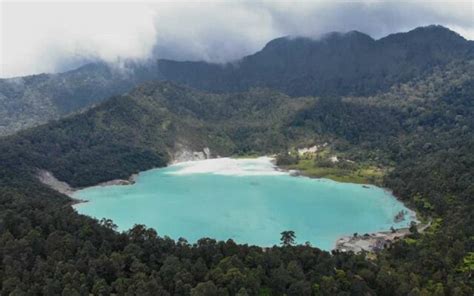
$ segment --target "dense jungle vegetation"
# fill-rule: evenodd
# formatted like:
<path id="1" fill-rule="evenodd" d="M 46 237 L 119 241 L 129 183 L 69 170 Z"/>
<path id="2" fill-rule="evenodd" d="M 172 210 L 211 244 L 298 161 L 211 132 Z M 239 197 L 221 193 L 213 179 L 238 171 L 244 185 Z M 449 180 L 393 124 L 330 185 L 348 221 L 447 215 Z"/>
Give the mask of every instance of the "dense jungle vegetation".
<path id="1" fill-rule="evenodd" d="M 4 138 L 0 143 L 0 274 L 2 295 L 406 295 L 472 295 L 474 263 L 474 61 L 464 61 L 433 69 L 427 74 L 372 96 L 339 97 L 335 96 L 293 98 L 265 88 L 256 88 L 243 93 L 210 94 L 169 83 L 158 82 L 145 84 L 126 95 L 114 97 L 88 111 Z M 384 178 L 382 183 L 422 215 L 433 219 L 432 226 L 423 234 L 416 233 L 367 259 L 366 254 L 328 253 L 308 245 L 284 245 L 266 249 L 205 238 L 191 244 L 183 238 L 175 241 L 139 224 L 125 233 L 117 233 L 111 220 L 98 221 L 78 214 L 70 207 L 71 200 L 39 183 L 35 176 L 37 168 L 46 169 L 73 186 L 85 186 L 116 178 L 123 178 L 138 171 L 166 165 L 179 145 L 196 150 L 209 146 L 215 155 L 286 153 L 291 149 L 325 142 L 340 155 L 352 161 L 394 167 Z"/>

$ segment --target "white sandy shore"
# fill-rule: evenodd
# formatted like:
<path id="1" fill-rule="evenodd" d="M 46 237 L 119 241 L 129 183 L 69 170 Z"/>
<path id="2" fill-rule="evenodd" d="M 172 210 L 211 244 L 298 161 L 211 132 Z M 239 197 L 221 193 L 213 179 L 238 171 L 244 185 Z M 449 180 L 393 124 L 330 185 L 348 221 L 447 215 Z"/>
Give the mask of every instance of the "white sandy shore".
<path id="1" fill-rule="evenodd" d="M 284 175 L 288 173 L 277 170 L 277 167 L 272 163 L 273 158 L 264 156 L 266 157 L 247 159 L 219 158 L 194 161 L 187 161 L 174 164 L 172 166 L 178 169 L 168 173 L 170 174 L 177 175 L 184 175 L 200 173 L 206 173 L 220 175 L 247 176 L 260 175 Z"/>

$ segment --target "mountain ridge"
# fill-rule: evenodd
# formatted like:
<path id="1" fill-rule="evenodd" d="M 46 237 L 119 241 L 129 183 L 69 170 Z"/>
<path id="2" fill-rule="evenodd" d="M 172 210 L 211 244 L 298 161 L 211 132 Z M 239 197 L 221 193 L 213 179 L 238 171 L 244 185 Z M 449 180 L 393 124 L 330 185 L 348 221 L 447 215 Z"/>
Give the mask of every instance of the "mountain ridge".
<path id="1" fill-rule="evenodd" d="M 151 60 L 145 63 L 126 61 L 122 67 L 115 67 L 102 63 L 92 63 L 64 73 L 35 75 L 0 80 L 0 136 L 43 123 L 86 108 L 111 96 L 124 93 L 143 82 L 157 80 L 168 80 L 209 92 L 238 92 L 245 91 L 253 87 L 265 87 L 272 88 L 291 96 L 326 96 L 369 95 L 385 91 L 395 84 L 409 80 L 438 66 L 442 66 L 457 60 L 469 59 L 474 56 L 474 43 L 466 40 L 456 33 L 442 26 L 431 26 L 415 29 L 405 33 L 398 33 L 376 40 L 365 34 L 355 31 L 344 33 L 329 33 L 317 40 L 305 37 L 278 38 L 268 42 L 261 50 L 234 63 L 214 64 L 205 62 L 161 60 Z"/>

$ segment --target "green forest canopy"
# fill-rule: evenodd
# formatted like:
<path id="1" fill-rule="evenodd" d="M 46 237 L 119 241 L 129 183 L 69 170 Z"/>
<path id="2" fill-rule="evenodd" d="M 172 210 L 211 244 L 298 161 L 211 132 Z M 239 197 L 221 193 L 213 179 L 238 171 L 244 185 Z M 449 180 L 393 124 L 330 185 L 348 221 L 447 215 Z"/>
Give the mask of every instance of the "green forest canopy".
<path id="1" fill-rule="evenodd" d="M 465 61 L 434 69 L 428 74 L 371 96 L 343 97 L 334 96 L 293 98 L 262 87 L 235 94 L 210 94 L 169 83 L 148 83 L 123 96 L 117 96 L 85 112 L 4 138 L 0 143 L 0 254 L 2 261 L 0 272 L 2 295 L 110 295 L 457 295 L 473 295 L 472 252 L 474 248 L 473 196 L 474 192 L 474 87 L 473 62 Z M 292 147 L 315 140 L 328 141 L 333 149 L 343 152 L 352 160 L 394 165 L 394 169 L 384 179 L 384 185 L 423 215 L 433 217 L 433 226 L 423 235 L 417 234 L 396 243 L 369 261 L 364 254 L 329 253 L 310 246 L 288 244 L 267 249 L 204 238 L 194 244 L 159 236 L 155 230 L 138 225 L 123 233 L 117 233 L 112 220 L 97 220 L 79 215 L 70 207 L 68 198 L 40 184 L 34 176 L 37 168 L 50 170 L 61 179 L 75 186 L 87 186 L 106 180 L 125 177 L 137 171 L 166 165 L 177 142 L 198 149 L 207 146 L 222 155 L 254 152 L 262 154 L 285 151 Z"/>

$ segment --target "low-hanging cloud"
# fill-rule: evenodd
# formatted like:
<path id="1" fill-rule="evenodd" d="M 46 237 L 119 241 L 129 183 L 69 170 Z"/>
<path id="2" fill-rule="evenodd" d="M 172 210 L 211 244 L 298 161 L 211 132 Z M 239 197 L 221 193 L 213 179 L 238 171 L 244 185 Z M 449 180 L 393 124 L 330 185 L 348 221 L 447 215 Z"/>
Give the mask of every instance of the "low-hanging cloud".
<path id="1" fill-rule="evenodd" d="M 218 1 L 210 2 L 164 1 L 149 3 L 93 2 L 73 3 L 24 3 L 2 2 L 0 77 L 9 77 L 47 72 L 56 72 L 71 69 L 87 62 L 101 60 L 111 63 L 118 63 L 124 60 L 144 60 L 155 57 L 182 60 L 203 60 L 215 62 L 231 61 L 259 50 L 271 39 L 286 35 L 317 37 L 327 32 L 358 30 L 378 38 L 394 32 L 405 31 L 421 25 L 439 24 L 449 27 L 469 39 L 474 39 L 474 14 L 472 1 L 456 2 L 413 1 L 409 2 L 384 2 L 374 0 L 357 2 L 318 1 L 313 2 L 267 1 Z"/>

